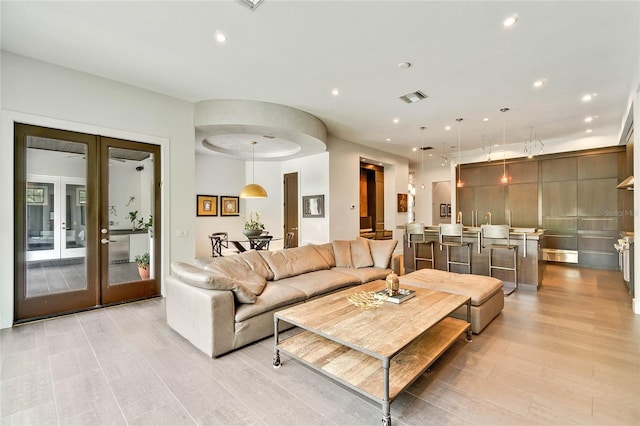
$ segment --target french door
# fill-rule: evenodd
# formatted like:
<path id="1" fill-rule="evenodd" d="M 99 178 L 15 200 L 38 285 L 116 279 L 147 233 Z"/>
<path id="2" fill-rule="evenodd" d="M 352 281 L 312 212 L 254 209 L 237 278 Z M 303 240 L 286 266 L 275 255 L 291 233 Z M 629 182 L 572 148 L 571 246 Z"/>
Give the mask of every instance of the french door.
<path id="1" fill-rule="evenodd" d="M 20 124 L 15 124 L 15 236 L 15 321 L 22 321 L 159 295 L 160 223 L 160 148 L 154 145 Z M 148 259 L 146 269 L 151 276 L 142 278 L 135 260 Z"/>

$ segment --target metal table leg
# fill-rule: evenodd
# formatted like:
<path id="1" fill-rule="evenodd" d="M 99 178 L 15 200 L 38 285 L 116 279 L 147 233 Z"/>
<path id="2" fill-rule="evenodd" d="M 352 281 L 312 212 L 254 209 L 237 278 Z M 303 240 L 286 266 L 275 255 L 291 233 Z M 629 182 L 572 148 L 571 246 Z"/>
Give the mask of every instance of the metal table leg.
<path id="1" fill-rule="evenodd" d="M 278 318 L 274 316 L 274 350 L 273 367 L 278 369 L 281 365 L 281 363 L 278 346 L 279 341 L 278 328 L 278 324 L 279 320 Z"/>
<path id="2" fill-rule="evenodd" d="M 382 360 L 383 374 L 383 391 L 382 412 L 383 410 L 382 426 L 391 426 L 390 406 L 389 395 L 389 381 L 390 359 L 386 358 Z"/>

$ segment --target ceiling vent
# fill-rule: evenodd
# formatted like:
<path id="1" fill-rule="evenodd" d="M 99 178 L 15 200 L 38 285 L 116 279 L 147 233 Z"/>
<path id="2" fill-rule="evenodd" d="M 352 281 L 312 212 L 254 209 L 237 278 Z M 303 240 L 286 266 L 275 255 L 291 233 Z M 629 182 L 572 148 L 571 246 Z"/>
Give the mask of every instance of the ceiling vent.
<path id="1" fill-rule="evenodd" d="M 430 150 L 434 149 L 434 148 L 430 146 L 425 146 L 427 147 L 421 147 L 421 150 L 426 151 L 426 150 Z"/>
<path id="2" fill-rule="evenodd" d="M 399 97 L 400 99 L 409 104 L 422 100 L 427 98 L 427 95 L 420 91 L 415 91 Z"/>
<path id="3" fill-rule="evenodd" d="M 239 3 L 253 11 L 264 1 L 262 0 L 238 0 Z"/>

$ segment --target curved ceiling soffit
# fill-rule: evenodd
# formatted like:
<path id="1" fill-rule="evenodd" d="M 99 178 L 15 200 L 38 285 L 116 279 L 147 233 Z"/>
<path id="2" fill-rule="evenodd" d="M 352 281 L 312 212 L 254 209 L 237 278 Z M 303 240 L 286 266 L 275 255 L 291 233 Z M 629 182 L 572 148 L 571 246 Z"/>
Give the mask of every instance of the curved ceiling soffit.
<path id="1" fill-rule="evenodd" d="M 255 158 L 263 160 L 283 160 L 311 155 L 326 151 L 327 130 L 325 124 L 318 118 L 306 112 L 287 106 L 265 102 L 242 100 L 209 100 L 196 103 L 194 109 L 194 122 L 196 130 L 196 153 L 213 154 L 242 159 L 251 159 L 255 150 Z M 252 145 L 252 140 L 259 143 Z"/>

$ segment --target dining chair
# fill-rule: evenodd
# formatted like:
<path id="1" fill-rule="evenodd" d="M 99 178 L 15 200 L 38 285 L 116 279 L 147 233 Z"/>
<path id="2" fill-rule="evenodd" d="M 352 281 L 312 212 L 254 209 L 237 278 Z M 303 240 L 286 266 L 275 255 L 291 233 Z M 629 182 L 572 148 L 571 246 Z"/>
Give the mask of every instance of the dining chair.
<path id="1" fill-rule="evenodd" d="M 229 249 L 228 232 L 216 232 L 208 236 L 211 242 L 212 248 L 212 257 L 221 257 L 225 254 L 234 254 L 239 251 L 235 249 Z"/>
<path id="2" fill-rule="evenodd" d="M 284 244 L 284 248 L 290 248 L 291 246 L 292 241 L 294 237 L 294 232 L 288 232 L 286 235 Z"/>
<path id="3" fill-rule="evenodd" d="M 262 236 L 249 237 L 250 249 L 259 250 L 269 250 L 269 246 L 271 239 L 272 241 L 273 236 L 267 235 L 260 235 Z"/>

